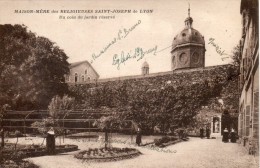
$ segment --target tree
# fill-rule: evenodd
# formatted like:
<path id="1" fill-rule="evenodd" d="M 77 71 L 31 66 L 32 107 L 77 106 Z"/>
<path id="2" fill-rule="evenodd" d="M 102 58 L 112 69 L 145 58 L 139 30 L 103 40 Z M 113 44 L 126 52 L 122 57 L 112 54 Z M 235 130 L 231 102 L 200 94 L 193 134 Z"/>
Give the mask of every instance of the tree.
<path id="1" fill-rule="evenodd" d="M 6 111 L 10 106 L 7 104 L 6 104 L 2 106 L 0 110 L 0 123 L 1 129 L 0 127 L 1 141 L 1 146 L 3 149 L 4 145 L 4 129 L 3 125 L 4 127 L 3 123 L 4 125 L 3 121 Z"/>
<path id="2" fill-rule="evenodd" d="M 105 149 L 109 148 L 108 147 L 109 141 L 108 132 L 113 129 L 118 128 L 118 127 L 122 121 L 119 116 L 120 115 L 114 114 L 116 115 L 107 116 L 103 116 L 99 119 L 94 122 L 93 125 L 96 126 L 105 132 Z"/>
<path id="3" fill-rule="evenodd" d="M 56 119 L 61 117 L 61 115 L 64 115 L 67 110 L 73 110 L 74 108 L 75 102 L 75 98 L 69 97 L 68 95 L 64 95 L 61 99 L 61 97 L 57 95 L 53 97 L 48 107 L 49 111 L 49 115 L 53 118 Z"/>
<path id="4" fill-rule="evenodd" d="M 13 104 L 13 101 L 19 94 L 17 85 L 20 83 L 18 82 L 19 76 L 19 68 L 21 65 L 30 54 L 29 48 L 26 44 L 28 43 L 28 39 L 34 38 L 35 36 L 31 33 L 26 31 L 26 27 L 18 25 L 11 26 L 13 25 L 0 25 L 0 105 L 7 104 L 5 103 L 12 104 Z"/>
<path id="5" fill-rule="evenodd" d="M 236 45 L 233 49 L 231 57 L 233 61 L 232 64 L 237 67 L 241 66 L 240 65 L 241 59 L 242 58 L 241 49 L 240 45 L 238 45 L 240 44 Z"/>
<path id="6" fill-rule="evenodd" d="M 64 75 L 69 73 L 69 64 L 67 61 L 67 55 L 54 43 L 44 37 L 38 37 L 33 33 L 28 31 L 26 26 L 22 25 L 0 25 L 0 96 L 0 102 L 8 103 L 11 104 L 14 109 L 22 108 L 23 104 L 28 106 L 24 109 L 41 108 L 46 108 L 51 98 L 55 95 L 62 95 L 68 92 L 67 85 L 65 82 Z"/>
<path id="7" fill-rule="evenodd" d="M 41 121 L 37 121 L 32 124 L 31 126 L 35 128 L 37 128 L 38 132 L 43 135 L 46 135 L 48 131 L 52 128 L 54 128 L 54 132 L 59 135 L 60 134 L 64 133 L 64 132 L 63 128 L 60 127 L 59 122 L 56 121 L 56 119 L 61 119 L 65 116 L 64 115 L 68 114 L 68 111 L 74 109 L 75 99 L 66 95 L 65 94 L 62 98 L 57 95 L 53 97 L 48 107 L 49 111 L 49 116 L 51 117 L 46 118 Z"/>
<path id="8" fill-rule="evenodd" d="M 17 145 L 19 138 L 19 136 L 22 136 L 22 133 L 20 131 L 16 130 L 15 132 L 15 136 L 17 139 L 16 138 L 15 148 L 15 152 L 16 150 Z"/>

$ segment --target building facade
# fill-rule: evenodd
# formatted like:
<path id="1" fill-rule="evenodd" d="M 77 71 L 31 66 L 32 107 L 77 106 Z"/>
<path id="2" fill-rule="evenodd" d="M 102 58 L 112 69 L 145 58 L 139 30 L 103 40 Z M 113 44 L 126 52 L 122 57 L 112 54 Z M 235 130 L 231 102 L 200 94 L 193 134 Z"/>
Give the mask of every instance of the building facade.
<path id="1" fill-rule="evenodd" d="M 66 78 L 66 82 L 69 83 L 73 84 L 77 83 L 81 83 L 94 82 L 98 80 L 99 79 L 99 75 L 91 65 L 88 61 L 82 61 L 80 62 L 71 63 L 70 66 L 70 74 L 65 77 Z"/>
<path id="2" fill-rule="evenodd" d="M 185 20 L 185 28 L 178 34 L 174 37 L 172 47 L 171 54 L 172 58 L 171 62 L 172 66 L 172 70 L 180 69 L 185 68 L 194 68 L 205 67 L 205 50 L 206 52 L 205 46 L 205 42 L 204 37 L 200 34 L 201 33 L 192 27 L 193 20 L 190 16 L 190 9 L 188 9 L 188 16 Z"/>
<path id="3" fill-rule="evenodd" d="M 259 144 L 259 41 L 258 37 L 259 35 L 258 28 L 259 30 L 258 19 L 258 0 L 241 0 L 240 12 L 242 16 L 242 37 L 240 41 L 241 54 L 240 57 L 240 78 L 239 87 L 240 91 L 239 110 L 239 128 L 238 132 L 240 137 L 243 141 L 244 146 L 246 146 L 250 150 L 251 147 Z"/>

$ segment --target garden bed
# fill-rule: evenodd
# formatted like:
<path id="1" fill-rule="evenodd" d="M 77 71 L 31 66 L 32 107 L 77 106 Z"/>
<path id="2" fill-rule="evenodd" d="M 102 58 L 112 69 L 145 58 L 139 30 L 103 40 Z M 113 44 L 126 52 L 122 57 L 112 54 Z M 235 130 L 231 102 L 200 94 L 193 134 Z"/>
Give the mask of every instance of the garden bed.
<path id="1" fill-rule="evenodd" d="M 88 138 L 93 138 L 91 139 L 96 138 L 100 137 L 97 135 L 96 135 L 67 135 L 66 138 L 75 139 L 79 139 L 83 138 L 81 139 Z"/>
<path id="2" fill-rule="evenodd" d="M 154 142 L 155 145 L 161 148 L 164 147 L 178 143 L 183 141 L 187 141 L 189 139 L 188 137 L 184 138 L 181 139 L 173 136 L 167 136 L 163 137 L 159 139 L 155 139 Z"/>
<path id="3" fill-rule="evenodd" d="M 35 145 L 18 145 L 16 151 L 16 153 L 20 153 L 20 154 L 21 159 L 30 157 L 34 157 L 48 155 L 47 151 L 46 150 L 45 146 Z M 55 152 L 56 154 L 59 153 L 71 152 L 72 151 L 78 150 L 78 146 L 76 145 L 60 145 L 55 147 Z M 5 148 L 3 151 L 3 155 L 7 158 L 13 157 L 12 156 L 15 150 L 14 148 L 14 144 L 6 144 Z"/>
<path id="4" fill-rule="evenodd" d="M 3 168 L 38 168 L 40 167 L 28 161 L 20 160 L 18 161 L 9 160 L 5 161 L 6 162 L 0 164 L 0 167 Z"/>
<path id="5" fill-rule="evenodd" d="M 138 156 L 141 155 L 141 152 L 136 149 L 132 148 L 107 148 L 109 149 L 101 148 L 94 148 L 96 149 L 92 149 L 81 151 L 73 156 L 75 157 L 75 158 L 84 160 L 85 161 L 93 161 L 100 162 L 100 161 L 104 162 L 111 161 L 115 161 L 120 160 L 133 158 Z"/>

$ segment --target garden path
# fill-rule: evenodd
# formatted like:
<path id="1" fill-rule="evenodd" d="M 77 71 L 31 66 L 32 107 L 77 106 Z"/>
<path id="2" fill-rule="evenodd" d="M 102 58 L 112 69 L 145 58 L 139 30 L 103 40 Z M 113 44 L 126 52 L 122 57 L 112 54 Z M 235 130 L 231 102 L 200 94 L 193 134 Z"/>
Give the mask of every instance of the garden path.
<path id="1" fill-rule="evenodd" d="M 108 168 L 228 168 L 258 168 L 257 160 L 258 161 L 257 157 L 248 154 L 246 150 L 240 145 L 236 143 L 221 143 L 221 137 L 217 137 L 216 139 L 208 139 L 192 138 L 188 141 L 179 143 L 163 148 L 165 152 L 168 148 L 172 153 L 159 152 L 146 147 L 135 147 L 144 154 L 132 159 L 125 160 L 113 162 L 95 163 L 83 162 L 74 158 L 73 155 L 78 151 L 58 155 L 54 156 L 47 156 L 31 158 L 29 159 L 35 163 L 43 168 L 88 168 L 86 167 L 101 168 L 105 167 Z M 80 149 L 86 149 L 89 147 L 93 148 L 99 146 L 100 144 L 96 142 L 91 142 L 79 140 L 74 140 L 66 139 L 65 142 L 71 144 L 77 144 Z M 117 142 L 113 144 L 113 146 L 120 147 L 129 147 L 129 144 L 125 143 L 127 144 Z M 122 136 L 116 138 L 115 136 L 112 138 L 121 139 L 122 141 L 127 140 L 129 143 L 131 138 Z M 144 137 L 147 140 L 155 138 L 153 137 Z M 36 141 L 34 139 L 30 141 Z"/>

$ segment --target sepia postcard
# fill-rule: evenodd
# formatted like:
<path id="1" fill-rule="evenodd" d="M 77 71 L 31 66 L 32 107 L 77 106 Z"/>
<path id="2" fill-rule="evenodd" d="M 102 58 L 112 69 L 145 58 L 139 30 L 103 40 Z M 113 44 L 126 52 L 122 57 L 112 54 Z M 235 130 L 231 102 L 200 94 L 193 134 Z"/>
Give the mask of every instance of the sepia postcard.
<path id="1" fill-rule="evenodd" d="M 78 168 L 93 167 L 122 168 L 255 168 L 259 167 L 259 7 L 258 0 L 94 0 L 0 0 L 0 168 Z"/>

